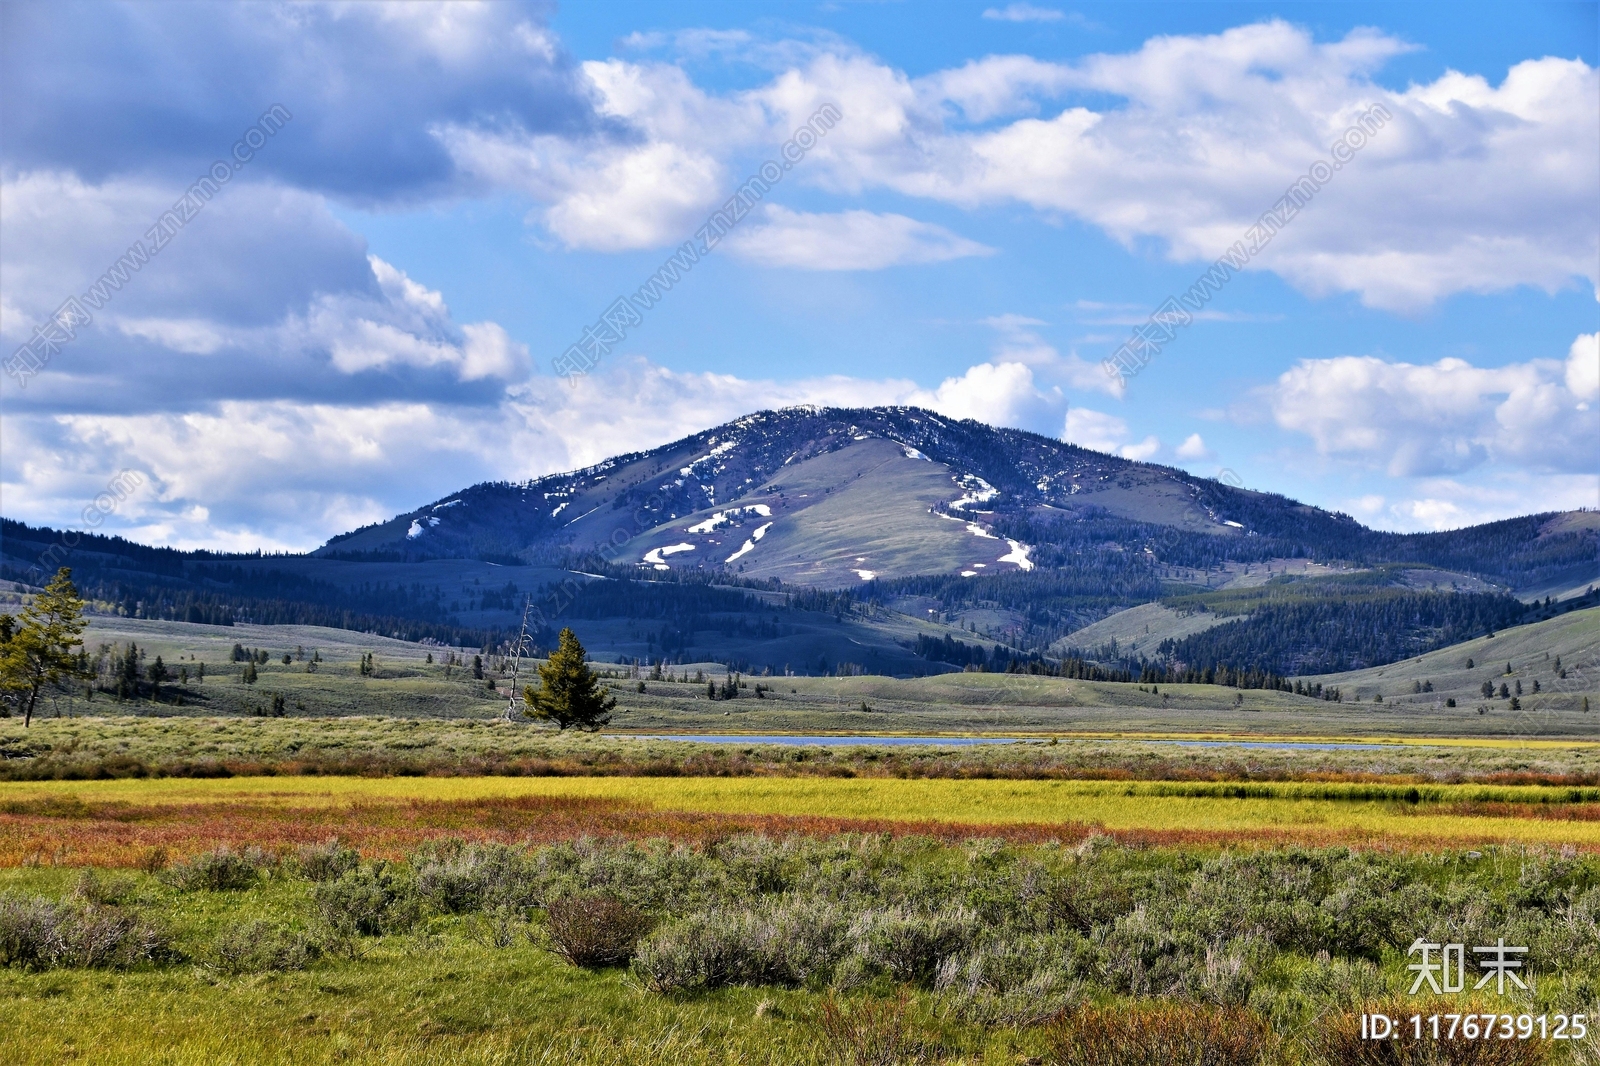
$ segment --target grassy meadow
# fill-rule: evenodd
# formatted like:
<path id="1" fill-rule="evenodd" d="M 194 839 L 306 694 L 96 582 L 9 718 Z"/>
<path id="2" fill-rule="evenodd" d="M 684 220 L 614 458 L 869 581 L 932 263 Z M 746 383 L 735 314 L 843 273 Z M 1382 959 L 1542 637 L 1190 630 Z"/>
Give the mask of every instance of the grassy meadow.
<path id="1" fill-rule="evenodd" d="M 1359 1012 L 1420 1009 L 1406 994 L 1405 948 L 1418 936 L 1486 944 L 1501 934 L 1530 946 L 1533 990 L 1503 999 L 1464 996 L 1426 1009 L 1595 1014 L 1600 996 L 1600 713 L 1581 710 L 1595 686 L 1600 613 L 1589 610 L 1480 641 L 1470 671 L 1456 648 L 1371 672 L 1323 679 L 1345 702 L 1209 686 L 1142 686 L 963 672 L 920 679 L 750 677 L 736 700 L 707 700 L 704 683 L 616 676 L 615 735 L 570 735 L 500 719 L 510 688 L 491 659 L 476 679 L 468 652 L 312 627 L 220 627 L 97 618 L 89 647 L 138 645 L 192 678 L 152 699 L 58 693 L 31 728 L 0 719 L 0 1062 L 27 1063 L 941 1063 L 1126 1064 L 1600 1063 L 1595 1040 L 1377 1046 L 1357 1040 Z M 687 743 L 640 733 L 867 733 L 851 747 Z M 870 735 L 1006 734 L 1027 741 L 968 747 L 871 743 Z M 1466 696 L 1490 677 L 1525 685 L 1521 709 Z M 270 653 L 252 686 L 229 655 L 235 642 Z"/>
<path id="2" fill-rule="evenodd" d="M 1280 692 L 1201 685 L 1147 686 L 1019 675 L 954 673 L 925 677 L 747 677 L 737 700 L 707 700 L 704 679 L 724 680 L 726 668 L 709 663 L 672 668 L 678 682 L 631 677 L 631 668 L 597 664 L 613 673 L 619 704 L 611 727 L 630 732 L 838 733 L 1197 734 L 1329 737 L 1525 738 L 1554 737 L 1600 739 L 1600 610 L 1591 608 L 1380 668 L 1312 679 L 1342 691 L 1342 703 Z M 170 671 L 188 670 L 189 682 L 165 685 L 160 701 L 59 691 L 40 704 L 39 717 L 218 715 L 250 717 L 269 714 L 277 695 L 285 715 L 307 719 L 360 715 L 436 719 L 490 719 L 504 710 L 512 686 L 492 657 L 486 661 L 487 678 L 473 677 L 471 653 L 339 630 L 297 626 L 213 626 L 97 617 L 85 638 L 91 654 L 138 644 L 150 662 L 159 654 Z M 268 652 L 254 684 L 241 683 L 242 665 L 229 660 L 234 643 Z M 1484 681 L 1524 688 L 1514 711 L 1508 699 L 1482 697 Z M 374 656 L 372 673 L 361 674 L 361 657 Z"/>
<path id="3" fill-rule="evenodd" d="M 425 840 L 455 836 L 504 843 L 614 835 L 699 838 L 729 831 L 809 832 L 862 831 L 1077 841 L 1099 832 L 1129 840 L 1202 846 L 1351 845 L 1409 850 L 1502 844 L 1600 850 L 1600 787 L 1292 782 L 1263 783 L 785 777 L 614 777 L 248 778 L 15 783 L 0 786 L 0 865 L 137 865 L 157 851 L 175 858 L 220 845 L 290 847 L 340 835 L 368 852 L 392 856 Z"/>
<path id="4" fill-rule="evenodd" d="M 1276 1063 L 1333 1066 L 1372 1062 L 1589 1063 L 1599 1048 L 1593 1040 L 1395 1045 L 1399 1059 L 1373 1059 L 1356 1017 L 1364 1009 L 1591 1014 L 1600 982 L 1600 868 L 1596 859 L 1518 848 L 1402 854 L 1330 848 L 1227 849 L 1133 845 L 1099 834 L 1072 845 L 853 833 L 821 836 L 730 833 L 699 842 L 593 840 L 506 847 L 437 840 L 410 848 L 400 862 L 367 861 L 335 841 L 280 851 L 222 849 L 125 873 L 24 866 L 0 871 L 0 993 L 8 1006 L 0 1056 L 13 1063 L 901 1063 Z M 1417 937 L 1474 942 L 1499 934 L 1528 947 L 1529 992 L 1408 1000 L 1405 946 Z"/>

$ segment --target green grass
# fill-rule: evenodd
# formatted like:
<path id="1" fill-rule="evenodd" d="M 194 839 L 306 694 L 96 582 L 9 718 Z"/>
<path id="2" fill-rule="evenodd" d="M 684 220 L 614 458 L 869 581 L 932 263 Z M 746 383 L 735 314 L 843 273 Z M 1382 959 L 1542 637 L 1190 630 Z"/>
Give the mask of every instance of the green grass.
<path id="1" fill-rule="evenodd" d="M 187 773 L 182 765 L 231 766 L 237 774 L 269 766 L 294 774 L 296 766 L 378 772 L 506 772 L 496 768 L 534 761 L 576 773 L 659 773 L 664 764 L 686 773 L 839 774 L 903 776 L 1075 777 L 1114 776 L 1141 779 L 1283 780 L 1318 774 L 1423 782 L 1504 779 L 1505 775 L 1561 781 L 1600 781 L 1600 744 L 1572 742 L 1474 739 L 1355 748 L 1311 749 L 1235 747 L 1218 738 L 1205 747 L 1147 740 L 1089 737 L 1058 742 L 957 747 L 872 745 L 810 748 L 771 744 L 700 744 L 647 738 L 565 734 L 494 719 L 349 716 L 333 718 L 123 717 L 45 718 L 26 731 L 18 720 L 0 720 L 0 750 L 11 755 L 0 771 L 14 776 L 81 778 L 128 773 Z"/>
<path id="2" fill-rule="evenodd" d="M 877 1003 L 898 1031 L 936 1048 L 942 1063 L 1051 1063 L 1049 1015 L 1073 1004 L 1120 1012 L 1131 1006 L 1235 1004 L 1242 1020 L 1277 1032 L 1269 1062 L 1324 1066 L 1298 1038 L 1320 1027 L 1356 1024 L 1340 1014 L 1400 993 L 1406 981 L 1404 945 L 1421 933 L 1479 937 L 1499 931 L 1528 946 L 1537 991 L 1502 1001 L 1452 1000 L 1451 1008 L 1565 1012 L 1589 1009 L 1596 991 L 1597 860 L 1516 849 L 1410 855 L 1291 849 L 1249 852 L 1116 846 L 1102 838 L 1075 849 L 850 836 L 808 840 L 745 836 L 701 848 L 613 843 L 414 854 L 400 870 L 418 918 L 406 931 L 339 941 L 323 922 L 318 892 L 292 860 L 266 864 L 250 888 L 178 891 L 172 879 L 148 874 L 100 874 L 100 893 L 116 888 L 111 907 L 166 926 L 177 958 L 124 970 L 0 968 L 0 1060 L 9 1063 L 530 1063 L 837 1064 L 846 1045 L 826 1023 L 829 1003 Z M 545 903 L 599 887 L 657 924 L 639 950 L 657 961 L 637 968 L 576 969 L 551 952 Z M 773 977 L 699 991 L 695 959 L 754 959 L 773 949 L 750 922 L 797 905 L 822 923 L 785 946 L 786 957 L 811 967 L 803 981 Z M 230 976 L 214 967 L 216 939 L 258 919 L 293 929 L 333 949 L 302 969 Z M 0 897 L 70 898 L 79 872 L 68 869 L 0 869 Z M 987 973 L 975 999 L 963 982 L 937 979 L 949 959 L 956 973 Z M 511 934 L 496 948 L 485 935 L 494 914 L 509 915 Z M 473 886 L 470 896 L 425 889 L 426 883 Z M 894 1019 L 900 992 L 909 1011 Z"/>
<path id="3" fill-rule="evenodd" d="M 1206 734 L 1331 737 L 1600 738 L 1600 608 L 1520 627 L 1390 666 L 1312 679 L 1343 690 L 1345 702 L 1335 703 L 1285 693 L 1200 685 L 1172 685 L 1150 693 L 1136 684 L 1099 683 L 1017 675 L 958 673 L 907 679 L 879 676 L 746 678 L 771 687 L 770 698 L 708 701 L 702 685 L 649 682 L 640 694 L 633 679 L 618 679 L 616 729 L 639 732 L 1051 733 Z M 303 719 L 359 715 L 489 719 L 500 713 L 507 700 L 457 666 L 448 678 L 436 648 L 346 631 L 294 626 L 211 627 L 169 622 L 96 618 L 87 636 L 89 649 L 135 641 L 174 670 L 206 664 L 206 680 L 182 687 L 183 707 L 171 702 L 178 690 L 169 685 L 166 702 L 119 701 L 103 693 L 86 702 L 80 693 L 52 692 L 37 709 L 41 719 L 82 715 L 258 715 L 281 693 L 289 714 Z M 227 660 L 235 641 L 271 653 L 256 685 L 239 683 L 240 666 Z M 1524 682 L 1521 710 L 1511 712 L 1508 700 L 1482 699 L 1477 689 L 1483 680 Z M 280 656 L 301 648 L 326 660 L 313 675 L 298 658 L 285 667 Z M 360 677 L 356 662 L 368 650 L 378 659 L 376 676 Z M 725 669 L 702 663 L 709 676 L 721 679 Z M 1411 691 L 1426 680 L 1435 687 L 1429 694 Z M 1569 671 L 1566 681 L 1557 677 L 1557 657 Z M 1514 675 L 1502 676 L 1506 661 L 1513 662 Z"/>
<path id="4" fill-rule="evenodd" d="M 572 967 L 525 941 L 504 950 L 476 944 L 467 936 L 467 918 L 436 918 L 417 933 L 371 941 L 357 960 L 325 960 L 302 972 L 221 977 L 191 965 L 124 973 L 63 970 L 29 973 L 0 967 L 0 1000 L 8 1004 L 0 1036 L 0 1061 L 17 1064 L 93 1063 L 122 1064 L 337 1063 L 461 1063 L 824 1062 L 807 1021 L 815 1009 L 814 996 L 777 989 L 729 989 L 688 1003 L 646 994 L 619 968 L 595 973 Z M 311 886 L 274 878 L 258 889 L 232 893 L 176 893 L 149 877 L 139 877 L 141 901 L 176 927 L 179 948 L 194 957 L 229 923 L 258 919 L 304 924 Z M 67 889 L 72 871 L 0 871 L 0 890 L 59 895 Z M 777 1008 L 756 1014 L 764 999 Z"/>

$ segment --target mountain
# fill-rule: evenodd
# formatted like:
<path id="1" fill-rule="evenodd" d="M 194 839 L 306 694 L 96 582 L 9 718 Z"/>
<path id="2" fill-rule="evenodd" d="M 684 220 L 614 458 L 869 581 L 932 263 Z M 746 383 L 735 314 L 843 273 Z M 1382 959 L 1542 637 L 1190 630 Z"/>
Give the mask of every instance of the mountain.
<path id="1" fill-rule="evenodd" d="M 333 538 L 315 554 L 335 558 L 474 558 L 545 565 L 592 553 L 618 564 L 719 572 L 822 588 L 859 588 L 864 582 L 931 574 L 976 577 L 1046 569 L 1140 571 L 1153 581 L 1186 579 L 1193 572 L 1283 560 L 1350 566 L 1405 563 L 1432 574 L 1433 584 L 1570 594 L 1595 581 L 1600 513 L 1539 514 L 1445 533 L 1401 535 L 1372 531 L 1347 515 L 1194 476 L 1182 470 L 1115 457 L 1028 432 L 951 419 L 917 408 L 842 409 L 807 406 L 753 414 L 649 451 L 621 455 L 586 469 L 515 483 L 480 483 L 388 521 Z"/>
<path id="2" fill-rule="evenodd" d="M 600 658 L 732 665 L 780 672 L 917 674 L 956 669 L 1096 669 L 1120 676 L 1202 674 L 1267 678 L 1376 666 L 1599 602 L 1600 512 L 1543 513 L 1442 533 L 1403 535 L 1371 531 L 1348 516 L 1164 467 L 1121 459 L 1022 431 L 953 420 L 916 408 L 841 409 L 808 407 L 756 413 L 657 448 L 526 482 L 476 484 L 385 522 L 336 537 L 309 556 L 183 552 L 0 521 L 0 578 L 15 582 L 13 601 L 64 562 L 100 612 L 214 625 L 244 621 L 320 625 L 486 649 L 506 646 L 530 597 L 537 607 L 535 645 L 548 648 L 559 626 L 570 624 Z"/>

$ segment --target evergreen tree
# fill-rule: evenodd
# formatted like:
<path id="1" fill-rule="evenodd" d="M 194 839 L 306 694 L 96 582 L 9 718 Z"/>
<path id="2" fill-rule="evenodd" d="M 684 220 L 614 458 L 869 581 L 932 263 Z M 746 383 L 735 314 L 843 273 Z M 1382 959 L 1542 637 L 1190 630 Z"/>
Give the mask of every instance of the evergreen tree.
<path id="1" fill-rule="evenodd" d="M 81 634 L 86 625 L 82 612 L 84 604 L 71 580 L 71 569 L 63 567 L 29 605 L 23 608 L 16 631 L 0 648 L 0 690 L 23 705 L 25 728 L 30 725 L 39 692 L 46 685 L 81 676 L 75 650 L 82 646 Z"/>
<path id="2" fill-rule="evenodd" d="M 607 724 L 616 702 L 600 684 L 598 676 L 587 664 L 585 650 L 569 627 L 560 631 L 558 647 L 538 669 L 541 685 L 537 688 L 531 685 L 524 688 L 523 698 L 529 716 L 544 721 L 552 721 L 562 730 L 569 726 L 591 730 Z"/>
<path id="3" fill-rule="evenodd" d="M 147 669 L 147 677 L 152 686 L 152 700 L 159 701 L 159 695 L 160 685 L 171 678 L 165 666 L 162 658 L 159 654 L 155 661 Z"/>

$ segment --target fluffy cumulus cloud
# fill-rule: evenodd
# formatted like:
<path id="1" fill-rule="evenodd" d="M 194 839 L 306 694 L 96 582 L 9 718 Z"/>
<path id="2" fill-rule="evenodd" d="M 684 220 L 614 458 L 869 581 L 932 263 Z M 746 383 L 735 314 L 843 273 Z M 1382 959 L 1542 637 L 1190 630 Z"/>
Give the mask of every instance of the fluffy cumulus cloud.
<path id="1" fill-rule="evenodd" d="M 1371 75 L 1409 45 L 1371 30 L 1324 43 L 1285 21 L 1271 21 L 1211 35 L 1156 37 L 1135 51 L 1065 64 L 998 55 L 916 78 L 842 45 L 810 48 L 765 85 L 715 98 L 691 83 L 676 67 L 613 61 L 583 65 L 602 113 L 633 131 L 630 143 L 600 136 L 586 143 L 479 127 L 445 139 L 462 168 L 545 198 L 544 221 L 564 242 L 583 247 L 643 246 L 678 241 L 696 212 L 710 209 L 737 184 L 729 161 L 768 151 L 827 102 L 842 106 L 845 119 L 812 149 L 796 180 L 845 196 L 878 189 L 969 208 L 1009 203 L 1086 220 L 1125 243 L 1154 237 L 1179 261 L 1208 262 L 1227 250 L 1317 161 L 1335 162 L 1330 146 L 1375 104 L 1390 118 L 1251 262 L 1313 293 L 1354 292 L 1370 305 L 1409 311 L 1456 292 L 1488 292 L 1526 284 L 1553 289 L 1596 275 L 1593 238 L 1600 216 L 1592 191 L 1600 177 L 1596 71 L 1580 60 L 1536 58 L 1514 65 L 1498 84 L 1453 72 L 1401 92 L 1381 87 Z M 1096 107 L 1056 103 L 1067 92 L 1107 95 L 1114 102 Z"/>
<path id="2" fill-rule="evenodd" d="M 1454 358 L 1423 365 L 1354 356 L 1302 361 L 1259 394 L 1280 428 L 1309 438 L 1325 461 L 1363 481 L 1382 474 L 1391 479 L 1381 492 L 1366 492 L 1339 505 L 1360 519 L 1389 529 L 1418 530 L 1453 528 L 1532 512 L 1593 507 L 1600 502 L 1600 333 L 1578 336 L 1563 358 L 1550 358 L 1483 368 Z"/>
<path id="3" fill-rule="evenodd" d="M 1387 361 L 1369 355 L 1305 360 L 1283 374 L 1265 394 L 1278 426 L 1310 437 L 1319 452 L 1381 468 L 1394 477 L 1458 475 L 1488 462 L 1560 473 L 1593 473 L 1600 465 L 1600 409 L 1597 405 L 1597 334 L 1575 340 L 1565 360 L 1543 359 L 1484 369 L 1452 357 L 1427 366 Z"/>
<path id="4" fill-rule="evenodd" d="M 333 402 L 402 399 L 491 402 L 504 384 L 527 375 L 527 350 L 493 322 L 456 324 L 442 295 L 367 252 L 363 239 L 334 217 L 322 196 L 272 183 L 229 185 L 117 288 L 108 288 L 92 319 L 24 389 L 7 378 L 5 396 L 10 411 L 166 408 L 178 401 L 288 398 Z M 0 186 L 0 268 L 8 282 L 0 338 L 19 344 L 69 296 L 90 293 L 130 242 L 145 241 L 145 223 L 170 208 L 183 189 L 151 179 L 116 179 L 93 185 L 71 174 L 34 171 Z"/>
<path id="5" fill-rule="evenodd" d="M 399 399 L 362 405 L 231 399 L 180 412 L 26 414 L 0 421 L 0 484 L 9 512 L 64 527 L 80 528 L 82 507 L 123 471 L 134 471 L 140 487 L 101 528 L 145 540 L 185 547 L 309 549 L 334 534 L 414 507 L 419 502 L 486 479 L 519 479 L 591 464 L 621 452 L 653 447 L 756 409 L 808 403 L 841 406 L 918 404 L 953 417 L 1025 425 L 1049 405 L 1021 364 L 980 364 L 930 390 L 906 380 L 833 376 L 785 382 L 675 371 L 639 359 L 624 359 L 569 386 L 541 377 L 510 387 L 492 409 Z"/>
<path id="6" fill-rule="evenodd" d="M 1161 443 L 1156 436 L 1150 435 L 1137 442 L 1128 441 L 1131 435 L 1126 421 L 1116 416 L 1085 408 L 1073 407 L 1067 413 L 1062 435 L 1065 441 L 1093 450 L 1104 452 L 1139 461 L 1150 460 L 1160 451 Z"/>
<path id="7" fill-rule="evenodd" d="M 1180 459 L 1191 461 L 1206 460 L 1214 458 L 1215 454 L 1206 444 L 1199 433 L 1193 433 L 1188 437 L 1175 449 L 1174 454 Z"/>
<path id="8" fill-rule="evenodd" d="M 4 162 L 17 170 L 71 170 L 92 183 L 131 170 L 192 179 L 210 167 L 275 102 L 294 116 L 250 164 L 249 173 L 362 202 L 406 201 L 460 190 L 472 184 L 436 132 L 442 127 L 493 128 L 507 134 L 584 136 L 607 121 L 594 113 L 585 80 L 544 24 L 545 13 L 537 6 L 433 0 L 387 4 L 67 3 L 5 4 L 0 50 L 0 117 L 6 130 Z"/>

